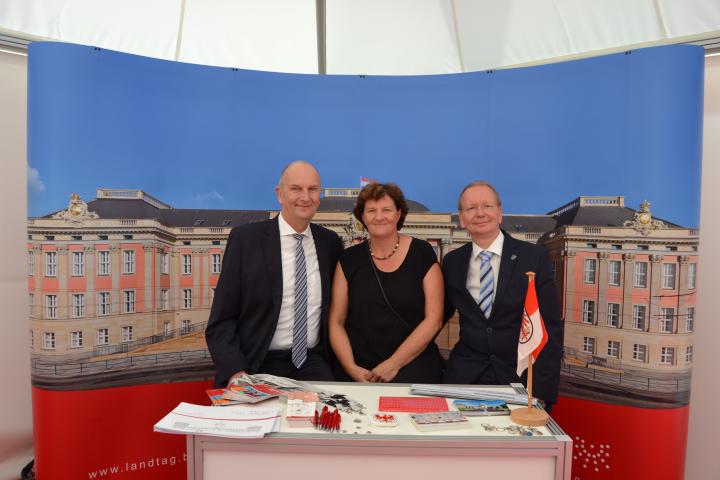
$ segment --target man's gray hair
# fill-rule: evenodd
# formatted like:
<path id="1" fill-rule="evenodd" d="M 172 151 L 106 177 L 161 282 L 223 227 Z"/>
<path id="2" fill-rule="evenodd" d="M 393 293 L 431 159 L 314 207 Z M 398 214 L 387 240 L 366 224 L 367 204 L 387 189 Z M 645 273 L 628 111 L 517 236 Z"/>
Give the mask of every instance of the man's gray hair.
<path id="1" fill-rule="evenodd" d="M 307 161 L 303 160 L 295 160 L 285 165 L 281 171 L 278 182 L 278 186 L 282 186 L 282 180 L 287 170 L 291 167 L 298 164 L 304 164 L 309 166 L 313 168 L 318 174 L 320 177 L 319 171 L 313 164 Z"/>
<path id="2" fill-rule="evenodd" d="M 497 205 L 500 206 L 502 205 L 500 197 L 497 191 L 493 185 L 486 181 L 482 180 L 474 180 L 465 186 L 462 190 L 458 198 L 458 211 L 462 210 L 461 200 L 463 195 L 469 188 L 483 186 L 489 188 L 494 194 L 496 198 Z"/>

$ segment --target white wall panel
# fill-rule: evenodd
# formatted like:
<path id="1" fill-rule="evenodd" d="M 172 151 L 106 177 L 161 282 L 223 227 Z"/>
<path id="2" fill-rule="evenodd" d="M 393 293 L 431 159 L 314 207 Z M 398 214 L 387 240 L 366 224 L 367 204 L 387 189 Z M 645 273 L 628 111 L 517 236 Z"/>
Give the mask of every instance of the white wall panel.
<path id="1" fill-rule="evenodd" d="M 664 35 L 653 0 L 605 0 L 601 1 L 593 0 L 556 0 L 557 11 L 571 40 L 571 53 L 574 54 L 591 51 L 598 51 L 630 45 L 637 45 L 658 40 Z"/>
<path id="2" fill-rule="evenodd" d="M 20 32 L 39 37 L 59 39 L 58 20 L 68 0 L 0 0 L 0 28 Z"/>
<path id="3" fill-rule="evenodd" d="M 58 29 L 62 40 L 159 58 L 172 59 L 174 54 L 181 7 L 181 0 L 102 0 L 69 0 L 60 15 Z"/>
<path id="4" fill-rule="evenodd" d="M 720 423 L 720 410 L 717 405 L 720 394 L 717 353 L 720 340 L 720 324 L 717 320 L 717 300 L 720 296 L 720 283 L 716 279 L 717 269 L 720 264 L 720 251 L 717 240 L 720 236 L 720 224 L 717 213 L 720 209 L 720 194 L 717 187 L 720 176 L 720 56 L 706 58 L 704 109 L 703 155 L 702 166 L 699 258 L 697 300 L 697 319 L 693 338 L 694 348 L 686 463 L 685 478 L 691 480 L 720 479 L 720 463 L 718 459 L 717 436 Z"/>
<path id="5" fill-rule="evenodd" d="M 44 1 L 32 0 L 26 3 L 6 0 L 0 2 L 0 27 L 27 32 L 37 36 L 69 42 L 94 46 L 158 58 L 173 59 L 179 21 L 181 0 L 72 0 L 60 1 L 56 0 Z"/>
<path id="6" fill-rule="evenodd" d="M 720 35 L 720 0 L 657 0 L 665 22 L 669 37 L 678 37 L 696 35 L 705 32 L 716 32 Z"/>
<path id="7" fill-rule="evenodd" d="M 187 0 L 180 57 L 181 61 L 211 65 L 270 71 L 309 73 L 318 73 L 317 48 L 316 13 L 315 0 L 280 0 L 268 1 L 246 0 Z"/>
<path id="8" fill-rule="evenodd" d="M 451 4 L 449 0 L 327 0 L 327 73 L 344 74 L 410 75 L 423 74 L 452 73 L 461 71 L 460 60 L 457 50 Z"/>
<path id="9" fill-rule="evenodd" d="M 458 19 L 458 27 L 465 66 L 468 71 L 491 69 L 497 67 L 529 62 L 539 58 L 550 58 L 567 54 L 571 49 L 569 37 L 552 0 L 511 0 L 500 2 L 493 0 L 455 0 Z"/>
<path id="10" fill-rule="evenodd" d="M 2 150 L 2 179 L 0 183 L 0 203 L 5 206 L 0 237 L 0 251 L 2 255 L 2 268 L 0 272 L 0 304 L 2 311 L 0 318 L 0 378 L 2 382 L 0 393 L 0 479 L 19 478 L 20 469 L 32 459 L 32 412 L 30 378 L 29 323 L 26 242 L 27 217 L 26 146 L 27 84 L 27 57 L 0 52 L 0 143 Z"/>

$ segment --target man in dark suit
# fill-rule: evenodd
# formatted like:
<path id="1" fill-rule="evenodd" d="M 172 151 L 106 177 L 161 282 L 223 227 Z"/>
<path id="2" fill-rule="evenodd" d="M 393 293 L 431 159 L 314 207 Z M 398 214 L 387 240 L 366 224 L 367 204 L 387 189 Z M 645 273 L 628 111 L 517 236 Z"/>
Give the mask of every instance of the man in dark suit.
<path id="1" fill-rule="evenodd" d="M 471 234 L 472 242 L 446 255 L 443 261 L 443 270 L 445 281 L 446 319 L 458 309 L 460 325 L 460 338 L 450 355 L 443 381 L 454 384 L 506 384 L 519 381 L 516 371 L 518 342 L 528 281 L 527 272 L 536 272 L 536 290 L 541 315 L 544 320 L 549 339 L 533 367 L 533 381 L 534 395 L 545 401 L 548 409 L 557 401 L 562 345 L 562 328 L 559 305 L 548 256 L 544 247 L 515 239 L 500 229 L 502 218 L 501 200 L 496 190 L 488 182 L 476 181 L 468 185 L 461 193 L 458 203 L 460 224 Z M 522 382 L 526 384 L 527 369 L 522 376 Z"/>
<path id="2" fill-rule="evenodd" d="M 319 206 L 321 189 L 319 173 L 312 164 L 301 161 L 290 163 L 282 172 L 276 192 L 281 208 L 280 214 L 274 219 L 233 228 L 228 239 L 220 275 L 206 331 L 207 344 L 216 368 L 215 387 L 223 387 L 241 374 L 261 372 L 303 380 L 334 380 L 327 359 L 328 351 L 327 318 L 333 274 L 343 247 L 338 235 L 325 228 L 310 223 Z"/>

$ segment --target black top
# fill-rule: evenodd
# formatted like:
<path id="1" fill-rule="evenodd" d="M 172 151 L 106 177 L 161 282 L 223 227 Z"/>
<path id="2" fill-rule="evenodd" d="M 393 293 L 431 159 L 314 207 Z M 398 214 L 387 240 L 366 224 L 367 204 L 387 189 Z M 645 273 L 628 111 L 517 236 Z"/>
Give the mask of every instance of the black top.
<path id="1" fill-rule="evenodd" d="M 373 269 L 373 265 L 367 242 L 346 249 L 340 261 L 348 284 L 349 308 L 345 325 L 352 348 L 355 361 L 361 367 L 371 369 L 389 358 L 425 317 L 425 297 L 423 287 L 423 279 L 437 259 L 435 252 L 427 242 L 412 238 L 407 255 L 397 270 L 390 272 L 376 270 L 386 296 L 397 314 L 393 313 L 384 298 Z M 400 383 L 436 383 L 440 381 L 442 370 L 442 360 L 435 342 L 431 341 L 427 348 L 413 361 L 401 369 L 393 381 Z"/>

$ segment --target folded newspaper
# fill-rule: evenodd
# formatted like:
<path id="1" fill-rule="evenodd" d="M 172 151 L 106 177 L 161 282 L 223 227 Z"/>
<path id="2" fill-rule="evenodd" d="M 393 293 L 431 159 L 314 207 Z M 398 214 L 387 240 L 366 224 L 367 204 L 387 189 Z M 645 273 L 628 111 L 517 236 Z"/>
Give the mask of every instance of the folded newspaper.
<path id="1" fill-rule="evenodd" d="M 442 385 L 420 384 L 412 384 L 410 394 L 417 395 L 436 396 L 450 398 L 477 400 L 501 400 L 508 404 L 527 405 L 528 399 L 528 395 L 500 391 L 497 389 L 477 387 L 459 387 Z M 538 405 L 537 399 L 533 397 L 533 405 Z"/>
<path id="2" fill-rule="evenodd" d="M 225 389 L 214 389 L 206 391 L 214 405 L 231 405 L 245 403 L 254 403 L 280 395 L 285 396 L 292 392 L 312 392 L 317 394 L 319 401 L 331 407 L 339 409 L 344 412 L 362 414 L 365 409 L 364 405 L 346 395 L 320 389 L 312 384 L 284 377 L 259 373 L 254 375 L 245 374 L 233 380 L 232 385 Z"/>
<path id="3" fill-rule="evenodd" d="M 260 438 L 269 433 L 279 431 L 280 419 L 280 406 L 266 407 L 243 405 L 226 406 L 221 408 L 196 405 L 182 402 L 162 419 L 154 425 L 154 431 L 159 432 L 177 434 L 190 434 L 226 437 L 253 438 Z"/>

